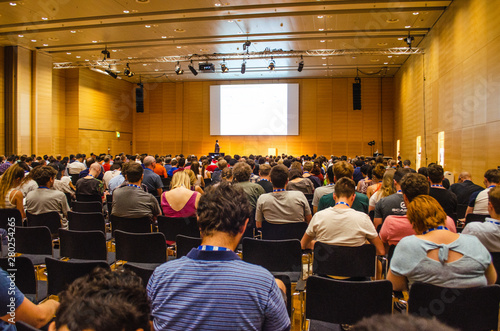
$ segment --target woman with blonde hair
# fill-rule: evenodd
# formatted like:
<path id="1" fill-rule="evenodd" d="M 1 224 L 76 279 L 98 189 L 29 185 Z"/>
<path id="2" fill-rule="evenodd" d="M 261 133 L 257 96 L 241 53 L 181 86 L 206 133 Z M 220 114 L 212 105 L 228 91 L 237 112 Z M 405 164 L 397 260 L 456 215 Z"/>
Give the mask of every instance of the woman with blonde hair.
<path id="1" fill-rule="evenodd" d="M 379 163 L 377 164 L 376 164 L 372 170 L 372 185 L 367 188 L 366 193 L 368 198 L 369 198 L 374 194 L 381 188 L 382 184 L 383 177 L 385 173 L 386 169 L 383 164 Z"/>
<path id="2" fill-rule="evenodd" d="M 14 164 L 7 169 L 2 176 L 0 182 L 0 208 L 10 208 L 19 210 L 23 219 L 26 217 L 23 204 L 23 195 L 21 191 L 15 188 L 20 186 L 25 176 L 25 172 L 23 168 L 16 164 Z"/>
<path id="3" fill-rule="evenodd" d="M 477 238 L 469 235 L 453 233 L 445 226 L 446 214 L 440 205 L 433 197 L 426 195 L 418 195 L 407 206 L 407 216 L 416 234 L 403 238 L 397 245 L 391 262 L 390 269 L 387 279 L 392 281 L 394 291 L 403 291 L 408 290 L 414 282 L 422 282 L 443 287 L 459 288 L 481 286 L 495 283 L 497 275 L 492 263 L 490 254 Z"/>
<path id="4" fill-rule="evenodd" d="M 369 212 L 375 209 L 377 202 L 381 200 L 381 199 L 397 192 L 394 183 L 394 177 L 395 169 L 390 168 L 386 170 L 383 177 L 382 184 L 379 190 L 372 195 L 369 200 Z"/>
<path id="5" fill-rule="evenodd" d="M 168 217 L 188 217 L 195 216 L 201 194 L 191 190 L 191 182 L 190 177 L 186 170 L 182 170 L 175 173 L 172 178 L 170 190 L 163 193 L 161 199 L 161 204 L 164 215 Z"/>
<path id="6" fill-rule="evenodd" d="M 197 178 L 194 172 L 190 169 L 185 169 L 186 173 L 189 175 L 190 181 L 190 188 L 192 191 L 196 191 L 201 194 L 205 193 L 204 192 L 202 188 L 198 185 L 196 183 Z"/>

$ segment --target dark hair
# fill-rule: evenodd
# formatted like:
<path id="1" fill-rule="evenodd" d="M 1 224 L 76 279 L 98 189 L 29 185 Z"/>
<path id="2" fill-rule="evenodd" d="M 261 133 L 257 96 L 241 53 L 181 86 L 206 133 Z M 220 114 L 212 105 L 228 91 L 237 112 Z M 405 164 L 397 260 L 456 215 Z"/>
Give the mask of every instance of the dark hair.
<path id="1" fill-rule="evenodd" d="M 279 188 L 284 188 L 288 179 L 288 169 L 283 165 L 277 165 L 271 169 L 270 175 L 271 181 L 274 187 Z"/>
<path id="2" fill-rule="evenodd" d="M 490 169 L 485 172 L 484 176 L 489 183 L 493 183 L 498 184 L 500 183 L 500 170 L 496 169 Z"/>
<path id="3" fill-rule="evenodd" d="M 246 163 L 244 162 L 238 162 L 233 168 L 233 178 L 238 182 L 244 182 L 249 180 L 251 175 L 252 171 L 251 167 Z"/>
<path id="4" fill-rule="evenodd" d="M 265 164 L 259 164 L 259 175 L 263 176 L 267 176 L 269 175 L 271 170 L 271 166 L 268 164 L 267 164 L 263 163 Z M 288 172 L 288 169 L 287 170 Z M 287 176 L 288 178 L 288 175 Z"/>
<path id="5" fill-rule="evenodd" d="M 411 169 L 407 168 L 400 168 L 395 172 L 394 176 L 394 180 L 399 184 L 400 184 L 402 179 L 406 174 L 411 173 Z"/>
<path id="6" fill-rule="evenodd" d="M 492 206 L 496 213 L 500 215 L 500 186 L 494 186 L 496 187 L 492 187 L 488 192 L 488 195 L 489 201 L 492 205 Z"/>
<path id="7" fill-rule="evenodd" d="M 200 166 L 198 162 L 197 161 L 193 161 L 190 168 L 196 176 L 199 175 L 201 175 L 200 170 Z"/>
<path id="8" fill-rule="evenodd" d="M 427 168 L 428 172 L 428 176 L 431 182 L 434 183 L 441 183 L 444 177 L 444 171 L 442 166 L 441 165 L 433 164 Z"/>
<path id="9" fill-rule="evenodd" d="M 301 170 L 295 169 L 294 168 L 289 171 L 289 180 L 292 180 L 296 178 L 303 178 Z"/>
<path id="10" fill-rule="evenodd" d="M 53 167 L 49 166 L 40 166 L 32 170 L 32 176 L 33 180 L 35 180 L 39 187 L 40 186 L 44 186 L 49 182 L 51 178 L 55 178 L 57 174 L 57 172 Z"/>
<path id="11" fill-rule="evenodd" d="M 111 165 L 110 170 L 114 170 L 121 169 L 122 165 L 122 163 L 120 162 L 115 162 Z"/>
<path id="12" fill-rule="evenodd" d="M 222 232 L 230 234 L 234 236 L 239 233 L 246 220 L 250 217 L 251 209 L 247 196 L 243 190 L 237 186 L 230 185 L 229 183 L 223 181 L 218 185 L 214 186 L 210 186 L 205 190 L 205 194 L 201 196 L 197 210 L 198 220 L 198 225 L 203 236 L 209 236 L 216 232 Z"/>
<path id="13" fill-rule="evenodd" d="M 60 303 L 55 319 L 57 329 L 65 325 L 71 331 L 90 329 L 97 331 L 119 330 L 134 331 L 140 328 L 148 330 L 150 326 L 149 322 L 150 306 L 145 288 L 142 284 L 142 279 L 132 272 L 127 270 L 114 272 L 101 268 L 97 268 L 91 273 L 76 280 L 64 291 L 59 295 Z"/>
<path id="14" fill-rule="evenodd" d="M 425 175 L 423 176 L 428 177 L 429 173 L 428 168 L 426 167 L 420 167 L 417 172 L 420 174 Z"/>
<path id="15" fill-rule="evenodd" d="M 406 166 L 410 166 L 411 165 L 411 161 L 407 159 L 403 161 L 403 165 Z"/>
<path id="16" fill-rule="evenodd" d="M 356 186 L 354 181 L 350 178 L 346 177 L 343 177 L 335 183 L 335 195 L 338 197 L 344 197 L 348 198 L 355 194 L 355 190 Z"/>
<path id="17" fill-rule="evenodd" d="M 132 162 L 134 163 L 129 164 L 126 171 L 127 179 L 130 182 L 135 183 L 133 182 L 137 182 L 141 179 L 144 170 L 140 164 L 136 162 Z"/>
<path id="18" fill-rule="evenodd" d="M 434 316 L 432 319 L 428 318 L 419 317 L 409 314 L 389 314 L 387 315 L 372 315 L 374 316 L 364 318 L 353 326 L 352 331 L 398 331 L 402 330 L 409 331 L 433 331 L 437 330 L 444 331 L 457 331 L 439 321 Z"/>
<path id="19" fill-rule="evenodd" d="M 428 195 L 429 191 L 429 185 L 428 181 L 426 177 L 420 174 L 414 173 L 409 173 L 404 176 L 401 181 L 401 186 L 402 192 L 407 198 L 410 202 L 419 195 Z"/>
<path id="20" fill-rule="evenodd" d="M 333 165 L 329 167 L 328 166 L 327 172 L 327 176 L 330 183 L 334 183 L 334 178 Z"/>
<path id="21" fill-rule="evenodd" d="M 180 167 L 184 167 L 186 162 L 186 161 L 184 157 L 181 157 L 178 161 L 178 166 Z"/>

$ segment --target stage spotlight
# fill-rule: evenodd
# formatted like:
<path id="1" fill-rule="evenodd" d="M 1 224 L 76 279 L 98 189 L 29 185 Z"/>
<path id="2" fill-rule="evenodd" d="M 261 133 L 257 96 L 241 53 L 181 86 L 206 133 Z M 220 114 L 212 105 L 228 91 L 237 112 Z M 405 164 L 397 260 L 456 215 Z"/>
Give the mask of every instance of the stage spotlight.
<path id="1" fill-rule="evenodd" d="M 241 74 L 245 74 L 246 70 L 246 65 L 245 61 L 244 61 L 241 66 Z"/>
<path id="2" fill-rule="evenodd" d="M 414 41 L 414 37 L 410 35 L 410 32 L 409 32 L 407 37 L 405 38 L 404 39 L 408 46 L 411 51 L 412 42 Z"/>
<path id="3" fill-rule="evenodd" d="M 124 75 L 128 77 L 133 77 L 134 75 L 134 74 L 130 69 L 129 64 L 128 62 L 124 70 Z"/>
<path id="4" fill-rule="evenodd" d="M 110 70 L 111 69 L 105 69 L 105 72 L 110 76 L 115 79 L 117 79 L 118 75 Z"/>
<path id="5" fill-rule="evenodd" d="M 222 60 L 224 61 L 220 64 L 221 68 L 221 72 L 224 73 L 228 72 L 229 70 L 227 66 L 226 67 L 225 59 Z"/>
<path id="6" fill-rule="evenodd" d="M 103 53 L 103 61 L 105 61 L 105 60 L 110 58 L 110 53 L 107 49 L 106 47 L 104 51 L 103 49 L 101 52 L 102 55 Z"/>
<path id="7" fill-rule="evenodd" d="M 304 66 L 304 63 L 302 55 L 301 57 L 301 61 L 299 62 L 298 69 L 297 68 L 298 72 L 301 72 L 303 70 Z"/>
<path id="8" fill-rule="evenodd" d="M 188 66 L 188 69 L 192 72 L 194 76 L 198 75 L 198 73 L 194 67 L 192 65 L 192 60 L 191 62 Z"/>
<path id="9" fill-rule="evenodd" d="M 179 63 L 178 61 L 175 68 L 175 73 L 178 75 L 182 75 L 184 72 Z"/>
<path id="10" fill-rule="evenodd" d="M 273 57 L 271 57 L 271 61 L 269 62 L 268 69 L 272 71 L 275 70 L 275 65 L 276 67 L 275 60 L 274 62 Z"/>

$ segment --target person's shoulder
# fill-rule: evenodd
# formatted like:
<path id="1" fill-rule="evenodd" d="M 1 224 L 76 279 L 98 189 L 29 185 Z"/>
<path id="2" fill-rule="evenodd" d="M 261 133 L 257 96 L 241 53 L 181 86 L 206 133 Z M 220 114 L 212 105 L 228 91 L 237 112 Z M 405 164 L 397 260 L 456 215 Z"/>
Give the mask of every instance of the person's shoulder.
<path id="1" fill-rule="evenodd" d="M 369 200 L 369 198 L 364 194 L 359 192 L 355 192 L 356 198 L 357 199 L 362 200 L 368 202 Z"/>

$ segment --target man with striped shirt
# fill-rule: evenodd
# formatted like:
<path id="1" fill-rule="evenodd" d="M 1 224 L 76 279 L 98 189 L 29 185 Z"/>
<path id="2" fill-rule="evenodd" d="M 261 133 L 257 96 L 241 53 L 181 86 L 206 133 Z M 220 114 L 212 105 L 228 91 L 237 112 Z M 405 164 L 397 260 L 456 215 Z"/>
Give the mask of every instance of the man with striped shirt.
<path id="1" fill-rule="evenodd" d="M 151 302 L 154 330 L 274 330 L 290 330 L 290 323 L 282 293 L 273 276 L 264 268 L 241 261 L 234 252 L 246 228 L 251 209 L 245 194 L 241 189 L 222 181 L 218 186 L 210 186 L 200 200 L 197 211 L 198 223 L 202 237 L 202 245 L 193 249 L 187 256 L 164 264 L 156 269 L 149 281 L 147 289 Z"/>

